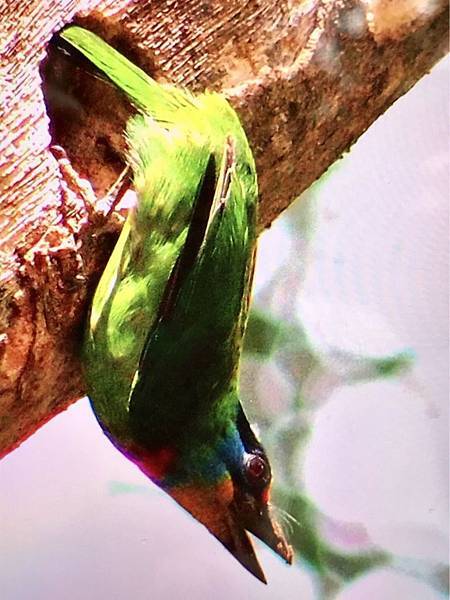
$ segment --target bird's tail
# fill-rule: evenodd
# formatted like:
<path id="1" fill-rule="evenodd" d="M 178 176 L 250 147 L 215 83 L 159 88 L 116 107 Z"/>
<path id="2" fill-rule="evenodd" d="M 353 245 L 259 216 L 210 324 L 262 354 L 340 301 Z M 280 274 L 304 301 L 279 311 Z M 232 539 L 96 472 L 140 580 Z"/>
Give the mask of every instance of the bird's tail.
<path id="1" fill-rule="evenodd" d="M 159 122 L 172 122 L 173 115 L 179 108 L 195 101 L 188 93 L 169 86 L 163 86 L 159 84 L 141 69 L 135 65 L 119 52 L 94 33 L 79 26 L 74 25 L 66 28 L 60 34 L 60 38 L 67 44 L 79 52 L 87 59 L 124 93 L 138 110 L 149 114 Z"/>

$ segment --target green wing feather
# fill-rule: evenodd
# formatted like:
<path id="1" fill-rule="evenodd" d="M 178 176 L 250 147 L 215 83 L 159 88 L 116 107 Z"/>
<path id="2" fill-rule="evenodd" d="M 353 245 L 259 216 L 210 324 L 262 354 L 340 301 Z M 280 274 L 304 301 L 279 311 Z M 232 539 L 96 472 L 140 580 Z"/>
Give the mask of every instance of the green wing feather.
<path id="1" fill-rule="evenodd" d="M 211 190 L 207 171 L 198 197 L 185 243 L 166 286 L 165 296 L 168 302 L 161 302 L 159 315 L 148 334 L 130 395 L 130 417 L 135 439 L 140 438 L 157 446 L 165 439 L 180 439 L 188 421 L 198 417 L 215 428 L 214 413 L 220 412 L 223 422 L 223 410 L 219 408 L 220 400 L 234 400 L 227 410 L 237 410 L 237 396 L 228 392 L 236 386 L 236 371 L 238 367 L 241 341 L 241 321 L 248 306 L 241 301 L 249 285 L 252 272 L 248 267 L 246 258 L 253 252 L 254 240 L 250 234 L 242 187 L 236 175 L 234 162 L 230 159 L 232 140 L 228 140 L 215 190 Z M 171 399 L 176 402 L 176 410 L 169 410 Z"/>
<path id="2" fill-rule="evenodd" d="M 124 425 L 130 390 L 147 334 L 157 317 L 167 281 L 186 240 L 192 209 L 198 195 L 204 173 L 211 153 L 208 144 L 186 143 L 188 133 L 161 131 L 157 132 L 153 129 L 140 139 L 136 160 L 153 156 L 153 168 L 137 171 L 135 176 L 144 188 L 135 208 L 131 209 L 117 244 L 102 276 L 94 296 L 85 345 L 85 367 L 90 385 L 90 398 L 95 404 L 95 411 L 104 427 L 115 432 Z M 139 121 L 135 121 L 133 127 L 138 126 Z"/>

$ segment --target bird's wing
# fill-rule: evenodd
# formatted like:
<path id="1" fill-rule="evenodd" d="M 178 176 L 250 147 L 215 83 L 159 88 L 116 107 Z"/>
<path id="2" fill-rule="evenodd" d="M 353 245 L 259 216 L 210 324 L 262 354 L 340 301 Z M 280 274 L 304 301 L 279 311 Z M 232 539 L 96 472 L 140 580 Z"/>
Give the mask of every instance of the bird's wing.
<path id="1" fill-rule="evenodd" d="M 150 115 L 158 121 L 163 122 L 172 122 L 174 113 L 180 108 L 189 105 L 194 105 L 195 99 L 189 93 L 170 86 L 163 86 L 159 84 L 138 67 L 94 33 L 79 26 L 74 25 L 66 28 L 60 34 L 60 38 L 79 52 L 86 58 L 121 90 L 127 95 L 133 105 L 139 110 Z"/>
<path id="2" fill-rule="evenodd" d="M 209 160 L 194 210 L 185 244 L 168 280 L 156 320 L 147 337 L 134 380 L 129 400 L 130 423 L 136 436 L 153 445 L 160 446 L 182 434 L 189 420 L 202 418 L 232 383 L 239 354 L 240 322 L 244 294 L 247 288 L 248 262 L 253 252 L 253 239 L 248 233 L 243 189 L 234 170 L 233 142 L 229 138 L 225 146 L 224 157 L 216 183 L 214 177 L 214 159 Z"/>
<path id="3" fill-rule="evenodd" d="M 230 191 L 231 176 L 234 165 L 234 150 L 233 143 L 230 138 L 225 145 L 222 163 L 218 177 L 216 182 L 216 161 L 214 155 L 210 155 L 205 171 L 199 193 L 194 205 L 189 228 L 184 246 L 174 267 L 167 283 L 156 321 L 160 323 L 169 319 L 186 278 L 194 266 L 209 234 L 213 222 L 219 211 L 223 209 Z"/>

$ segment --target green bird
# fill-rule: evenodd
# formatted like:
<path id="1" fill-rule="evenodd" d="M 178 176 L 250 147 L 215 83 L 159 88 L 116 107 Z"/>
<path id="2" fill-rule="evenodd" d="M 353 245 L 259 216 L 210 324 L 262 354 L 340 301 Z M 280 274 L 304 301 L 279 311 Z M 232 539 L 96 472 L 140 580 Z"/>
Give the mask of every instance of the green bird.
<path id="1" fill-rule="evenodd" d="M 111 442 L 157 484 L 207 528 L 254 576 L 266 582 L 247 532 L 253 533 L 290 564 L 293 554 L 270 510 L 271 469 L 267 456 L 249 424 L 239 399 L 238 378 L 242 340 L 246 325 L 256 246 L 257 181 L 254 160 L 244 131 L 234 110 L 221 94 L 206 92 L 197 96 L 172 86 L 159 84 L 96 35 L 78 26 L 69 26 L 59 35 L 65 43 L 79 52 L 128 96 L 138 113 L 127 123 L 128 160 L 133 172 L 133 182 L 137 198 L 95 292 L 84 342 L 83 361 L 90 400 L 98 421 Z"/>

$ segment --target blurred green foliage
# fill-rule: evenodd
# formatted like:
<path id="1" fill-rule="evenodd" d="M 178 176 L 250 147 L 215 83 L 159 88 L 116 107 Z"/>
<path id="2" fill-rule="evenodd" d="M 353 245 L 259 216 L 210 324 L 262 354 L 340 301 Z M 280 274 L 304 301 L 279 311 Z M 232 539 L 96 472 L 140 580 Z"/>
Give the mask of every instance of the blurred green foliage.
<path id="1" fill-rule="evenodd" d="M 408 372 L 414 363 L 415 357 L 411 350 L 403 350 L 388 356 L 366 356 L 337 348 L 320 349 L 310 337 L 296 310 L 298 295 L 302 293 L 302 282 L 307 271 L 309 250 L 315 232 L 316 209 L 315 202 L 320 183 L 303 197 L 301 203 L 293 206 L 285 216 L 301 250 L 297 247 L 296 256 L 302 256 L 302 265 L 294 265 L 292 274 L 290 265 L 283 265 L 259 294 L 250 315 L 244 345 L 244 358 L 241 370 L 241 391 L 245 407 L 251 421 L 258 424 L 263 441 L 276 473 L 273 494 L 273 504 L 285 526 L 290 542 L 294 548 L 299 564 L 308 566 L 316 579 L 320 598 L 331 598 L 350 581 L 377 567 L 388 566 L 395 568 L 400 564 L 398 558 L 371 543 L 362 524 L 336 522 L 318 509 L 309 497 L 299 474 L 316 412 L 328 399 L 337 388 L 357 383 L 399 377 Z M 347 552 L 326 534 L 330 524 L 345 536 L 346 526 L 350 532 L 356 528 L 361 534 L 365 544 L 357 551 Z M 409 574 L 417 575 L 443 594 L 447 593 L 448 587 L 436 584 L 437 578 L 428 575 L 431 571 L 411 567 Z M 280 397 L 271 398 L 270 378 L 279 377 Z M 279 298 L 285 299 L 286 307 L 280 307 Z M 437 567 L 445 569 L 445 564 Z"/>

